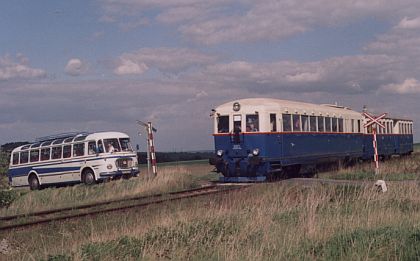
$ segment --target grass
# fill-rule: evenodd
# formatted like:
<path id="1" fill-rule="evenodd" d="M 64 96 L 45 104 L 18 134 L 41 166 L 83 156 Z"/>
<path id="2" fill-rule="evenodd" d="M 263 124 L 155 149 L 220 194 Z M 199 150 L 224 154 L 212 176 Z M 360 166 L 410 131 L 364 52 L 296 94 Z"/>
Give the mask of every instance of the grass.
<path id="1" fill-rule="evenodd" d="M 381 179 L 389 181 L 416 180 L 420 178 L 420 153 L 415 153 L 409 156 L 403 157 L 396 157 L 379 163 L 380 170 L 379 175 L 375 175 L 375 166 L 373 162 L 368 162 L 354 165 L 354 166 L 347 168 L 337 169 L 339 170 L 319 174 L 319 178 L 327 178 L 349 180 L 376 180 Z"/>
<path id="2" fill-rule="evenodd" d="M 309 187 L 296 184 L 273 183 L 257 185 L 234 194 L 206 197 L 147 209 L 140 213 L 135 211 L 111 214 L 64 223 L 55 223 L 34 228 L 30 231 L 15 231 L 2 236 L 9 241 L 15 250 L 7 258 L 11 260 L 21 259 L 82 260 L 149 260 L 162 259 L 185 260 L 364 260 L 368 259 L 417 260 L 420 256 L 420 227 L 418 223 L 420 216 L 420 189 L 416 183 L 395 184 L 388 193 L 380 193 L 368 186 L 363 187 L 323 185 L 317 185 Z"/>
<path id="3" fill-rule="evenodd" d="M 11 215 L 71 206 L 81 204 L 85 204 L 140 195 L 148 195 L 169 192 L 197 187 L 209 180 L 217 178 L 216 174 L 210 174 L 211 167 L 207 164 L 179 165 L 159 167 L 159 171 L 156 178 L 148 178 L 145 172 L 141 177 L 135 178 L 128 180 L 121 180 L 109 182 L 92 186 L 86 186 L 82 184 L 58 188 L 49 188 L 38 191 L 19 190 L 19 196 L 10 205 L 9 197 L 5 197 L 8 202 L 8 208 L 0 208 L 0 216 Z"/>
<path id="4" fill-rule="evenodd" d="M 140 212 L 135 210 L 83 218 L 69 222 L 59 222 L 35 227 L 28 230 L 11 231 L 0 236 L 0 240 L 8 240 L 12 250 L 8 255 L 0 255 L 0 260 L 151 260 L 160 259 L 187 260 L 390 260 L 420 260 L 420 184 L 416 182 L 420 164 L 419 155 L 389 161 L 382 164 L 382 175 L 386 180 L 415 179 L 415 182 L 389 183 L 387 193 L 379 193 L 370 185 L 357 186 L 286 183 L 259 184 L 231 194 L 198 198 L 151 207 Z M 209 173 L 212 167 L 204 164 L 176 164 L 160 166 L 158 178 L 151 180 L 143 179 L 123 180 L 90 187 L 78 186 L 32 192 L 28 193 L 12 203 L 6 211 L 28 211 L 32 203 L 41 208 L 89 201 L 93 198 L 112 198 L 139 193 L 155 193 L 191 187 L 218 176 Z M 370 164 L 363 164 L 347 169 L 342 169 L 335 173 L 320 174 L 337 178 L 346 177 L 369 180 L 379 178 L 374 175 Z"/>

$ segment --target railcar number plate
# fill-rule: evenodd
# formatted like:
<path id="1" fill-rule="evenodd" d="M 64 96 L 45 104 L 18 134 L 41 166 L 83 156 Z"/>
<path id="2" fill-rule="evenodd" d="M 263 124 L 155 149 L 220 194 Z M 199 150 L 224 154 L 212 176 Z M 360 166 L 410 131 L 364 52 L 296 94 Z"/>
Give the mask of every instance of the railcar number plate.
<path id="1" fill-rule="evenodd" d="M 233 145 L 233 150 L 241 150 L 242 149 L 240 145 Z"/>

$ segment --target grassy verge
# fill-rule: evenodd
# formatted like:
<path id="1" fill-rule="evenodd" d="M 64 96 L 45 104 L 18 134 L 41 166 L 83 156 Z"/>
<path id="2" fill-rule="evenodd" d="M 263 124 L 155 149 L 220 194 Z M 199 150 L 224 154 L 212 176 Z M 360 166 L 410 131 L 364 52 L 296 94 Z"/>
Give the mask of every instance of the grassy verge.
<path id="1" fill-rule="evenodd" d="M 382 260 L 416 260 L 420 255 L 420 227 L 418 223 L 420 216 L 420 189 L 416 183 L 399 184 L 392 187 L 388 193 L 378 193 L 370 187 L 319 185 L 309 187 L 290 184 L 275 183 L 254 186 L 233 194 L 206 197 L 147 209 L 140 213 L 135 211 L 111 214 L 64 223 L 57 223 L 34 228 L 30 231 L 15 231 L 3 236 L 10 244 L 13 251 L 6 257 L 10 259 L 31 259 L 68 258 L 60 260 L 133 260 L 144 259 L 149 260 L 162 259 L 185 260 Z"/>
<path id="2" fill-rule="evenodd" d="M 49 188 L 38 191 L 30 191 L 26 190 L 21 194 L 24 194 L 11 203 L 7 208 L 0 209 L 0 216 L 17 214 L 50 209 L 55 208 L 67 207 L 81 204 L 85 204 L 139 195 L 149 195 L 153 194 L 164 193 L 196 187 L 209 180 L 217 177 L 216 175 L 210 174 L 211 168 L 208 164 L 196 164 L 192 165 L 179 165 L 159 167 L 158 177 L 152 179 L 147 177 L 145 173 L 140 177 L 127 180 L 121 180 L 109 182 L 92 186 L 86 186 L 82 184 L 58 188 Z"/>
<path id="3" fill-rule="evenodd" d="M 410 156 L 393 158 L 379 163 L 380 167 L 380 171 L 379 175 L 375 175 L 374 167 L 375 169 L 374 162 L 370 163 L 366 162 L 366 163 L 357 164 L 352 167 L 339 169 L 335 171 L 328 172 L 319 174 L 319 178 L 327 178 L 349 180 L 374 180 L 381 179 L 389 181 L 416 180 L 420 178 L 420 154 L 417 153 Z"/>

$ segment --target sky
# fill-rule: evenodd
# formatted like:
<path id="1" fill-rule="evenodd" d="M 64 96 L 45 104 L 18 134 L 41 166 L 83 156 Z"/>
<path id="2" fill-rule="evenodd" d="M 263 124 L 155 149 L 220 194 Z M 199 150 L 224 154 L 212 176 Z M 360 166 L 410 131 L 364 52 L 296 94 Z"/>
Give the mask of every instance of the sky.
<path id="1" fill-rule="evenodd" d="M 156 126 L 155 142 L 157 151 L 178 151 L 207 150 L 213 148 L 211 109 L 226 102 L 242 98 L 263 97 L 293 100 L 315 103 L 337 103 L 361 111 L 364 104 L 374 113 L 388 112 L 390 116 L 414 119 L 415 142 L 420 140 L 420 78 L 420 0 L 354 0 L 350 1 L 322 0 L 211 0 L 93 0 L 55 1 L 6 0 L 0 2 L 0 144 L 15 141 L 31 141 L 38 137 L 64 132 L 81 131 L 121 131 L 127 133 L 144 150 L 146 136 L 135 120 L 150 121 Z"/>

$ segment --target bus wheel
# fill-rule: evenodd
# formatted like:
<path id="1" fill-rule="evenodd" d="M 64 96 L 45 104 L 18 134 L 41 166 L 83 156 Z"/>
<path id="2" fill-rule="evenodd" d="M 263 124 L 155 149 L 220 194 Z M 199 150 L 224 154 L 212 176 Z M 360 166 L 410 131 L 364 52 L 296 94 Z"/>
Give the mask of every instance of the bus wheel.
<path id="1" fill-rule="evenodd" d="M 86 171 L 85 169 L 83 176 L 83 180 L 84 184 L 89 185 L 91 185 L 95 183 L 95 180 L 93 171 L 89 169 L 87 169 Z"/>
<path id="2" fill-rule="evenodd" d="M 31 175 L 29 179 L 29 185 L 31 190 L 39 190 L 40 188 L 40 184 L 38 178 L 37 179 L 36 175 Z"/>

